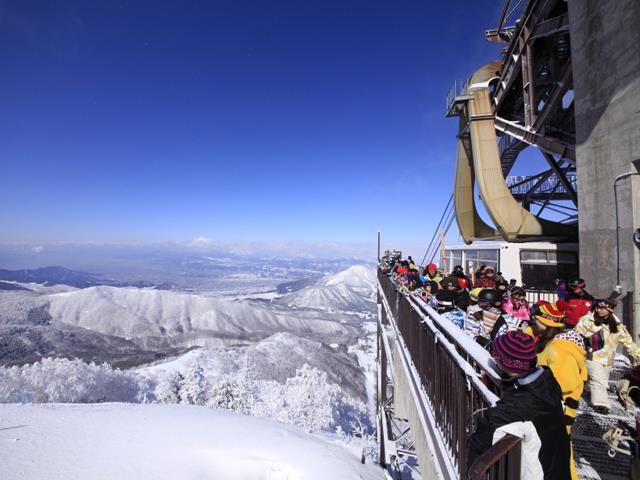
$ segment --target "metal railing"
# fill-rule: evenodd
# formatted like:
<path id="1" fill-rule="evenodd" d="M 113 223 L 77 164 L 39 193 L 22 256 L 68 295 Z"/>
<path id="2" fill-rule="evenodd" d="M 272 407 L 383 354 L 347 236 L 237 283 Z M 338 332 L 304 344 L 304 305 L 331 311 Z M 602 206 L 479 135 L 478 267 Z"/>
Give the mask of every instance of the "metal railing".
<path id="1" fill-rule="evenodd" d="M 445 107 L 447 112 L 450 112 L 456 98 L 460 96 L 466 95 L 467 91 L 467 80 L 454 80 L 448 92 L 446 99 L 446 103 Z"/>
<path id="2" fill-rule="evenodd" d="M 508 434 L 497 442 L 479 457 L 474 462 L 469 469 L 468 474 L 469 480 L 516 480 L 520 479 L 521 446 L 521 439 Z"/>
<path id="3" fill-rule="evenodd" d="M 512 194 L 521 195 L 529 193 L 531 189 L 538 181 L 540 177 L 514 176 L 507 176 L 505 181 Z M 567 193 L 567 192 L 557 175 L 552 174 L 538 186 L 536 190 L 541 193 L 546 192 Z M 577 189 L 577 176 L 570 173 L 566 175 L 568 180 L 574 191 Z"/>
<path id="4" fill-rule="evenodd" d="M 487 367 L 487 362 L 472 353 L 464 352 L 464 335 L 454 335 L 444 329 L 438 314 L 419 305 L 405 293 L 398 290 L 392 280 L 378 269 L 378 282 L 385 301 L 381 301 L 389 311 L 384 313 L 385 317 L 391 317 L 397 326 L 398 334 L 407 351 L 419 378 L 422 391 L 430 407 L 435 424 L 447 451 L 442 453 L 450 457 L 460 479 L 467 477 L 468 437 L 475 430 L 477 421 L 487 408 L 494 405 L 498 397 L 492 390 L 497 388 L 496 372 Z M 489 475 L 497 475 L 500 471 L 512 476 L 498 478 L 517 478 L 519 474 L 519 450 L 511 449 L 495 465 L 488 467 Z"/>
<path id="5" fill-rule="evenodd" d="M 555 303 L 558 299 L 557 292 L 553 291 L 533 290 L 525 289 L 526 299 L 529 303 L 531 305 L 541 300 L 546 301 L 550 303 Z"/>

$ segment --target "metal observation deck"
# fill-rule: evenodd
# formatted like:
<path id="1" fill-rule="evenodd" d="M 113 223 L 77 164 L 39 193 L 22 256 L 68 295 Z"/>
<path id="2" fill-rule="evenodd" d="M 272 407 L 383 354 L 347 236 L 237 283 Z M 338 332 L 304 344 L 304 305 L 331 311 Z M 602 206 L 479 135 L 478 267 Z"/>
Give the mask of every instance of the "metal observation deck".
<path id="1" fill-rule="evenodd" d="M 520 439 L 508 436 L 495 444 L 472 465 L 468 465 L 467 443 L 484 411 L 496 403 L 501 392 L 501 381 L 488 352 L 451 322 L 441 316 L 419 299 L 398 288 L 387 274 L 378 269 L 377 424 L 380 463 L 393 479 L 483 479 L 520 479 Z M 608 456 L 609 446 L 601 436 L 621 421 L 634 424 L 634 415 L 619 404 L 614 393 L 610 393 L 612 411 L 606 416 L 593 410 L 588 401 L 589 393 L 585 391 L 571 432 L 577 472 L 581 480 L 614 479 L 628 478 L 633 457 L 620 454 L 613 459 Z M 629 364 L 618 359 L 611 376 L 610 383 L 618 381 Z"/>
<path id="2" fill-rule="evenodd" d="M 412 461 L 419 464 L 422 478 L 454 479 L 467 478 L 467 440 L 483 410 L 497 402 L 501 388 L 499 373 L 492 367 L 489 353 L 450 322 L 442 322 L 439 315 L 420 300 L 398 290 L 390 278 L 379 269 L 378 274 L 378 419 L 378 436 L 381 462 L 395 478 L 402 478 L 402 470 L 411 469 Z M 476 462 L 471 472 L 473 478 L 484 478 L 487 471 L 493 478 L 514 479 L 520 478 L 520 440 L 506 436 Z"/>

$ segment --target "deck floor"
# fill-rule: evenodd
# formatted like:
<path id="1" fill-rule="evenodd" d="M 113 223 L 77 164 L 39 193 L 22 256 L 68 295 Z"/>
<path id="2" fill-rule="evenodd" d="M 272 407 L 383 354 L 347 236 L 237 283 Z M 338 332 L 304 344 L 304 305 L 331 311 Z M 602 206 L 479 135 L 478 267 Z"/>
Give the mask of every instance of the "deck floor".
<path id="1" fill-rule="evenodd" d="M 616 382 L 621 379 L 625 370 L 630 366 L 628 362 L 619 357 L 611 373 L 609 395 L 611 402 L 611 412 L 607 415 L 602 415 L 595 412 L 590 404 L 590 394 L 586 390 L 580 402 L 579 412 L 572 430 L 572 438 L 577 469 L 580 478 L 587 480 L 617 480 L 628 479 L 633 460 L 631 456 L 619 453 L 612 458 L 608 455 L 609 447 L 603 440 L 602 436 L 607 430 L 621 422 L 635 428 L 635 407 L 630 407 L 629 412 L 625 410 L 617 398 L 614 387 Z M 625 444 L 623 448 L 629 448 Z"/>

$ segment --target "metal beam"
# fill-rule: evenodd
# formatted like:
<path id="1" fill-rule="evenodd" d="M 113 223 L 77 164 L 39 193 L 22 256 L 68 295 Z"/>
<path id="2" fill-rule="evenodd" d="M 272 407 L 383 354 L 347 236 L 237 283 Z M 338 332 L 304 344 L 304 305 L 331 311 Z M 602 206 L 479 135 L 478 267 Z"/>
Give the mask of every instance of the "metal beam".
<path id="1" fill-rule="evenodd" d="M 534 33 L 537 19 L 546 17 L 557 4 L 558 0 L 543 0 L 534 3 L 532 2 L 527 7 L 529 11 L 516 36 L 512 41 L 504 57 L 505 59 L 501 71 L 500 80 L 496 89 L 494 96 L 496 103 L 496 111 L 499 111 L 500 106 L 511 86 L 521 69 L 522 53 L 532 39 L 531 36 Z"/>
<path id="2" fill-rule="evenodd" d="M 555 139 L 537 133 L 527 129 L 518 124 L 496 116 L 494 120 L 496 129 L 502 132 L 510 135 L 530 145 L 533 145 L 544 151 L 553 155 L 557 155 L 561 158 L 565 159 L 574 165 L 576 157 L 575 152 L 575 147 Z"/>
<path id="3" fill-rule="evenodd" d="M 534 124 L 536 117 L 536 104 L 534 84 L 533 59 L 533 49 L 531 44 L 528 40 L 530 32 L 526 24 L 523 28 L 524 35 L 519 39 L 522 44 L 521 54 L 522 56 L 521 66 L 522 72 L 522 84 L 524 104 L 524 113 L 525 127 L 529 129 Z"/>
<path id="4" fill-rule="evenodd" d="M 542 110 L 538 114 L 538 116 L 532 126 L 532 131 L 539 132 L 548 116 L 557 106 L 559 100 L 560 102 L 564 95 L 572 84 L 572 65 L 570 57 L 565 64 L 559 79 L 556 83 L 551 93 L 548 97 Z"/>
<path id="5" fill-rule="evenodd" d="M 553 172 L 549 170 L 543 173 L 537 181 L 532 186 L 527 192 L 523 194 L 523 197 L 528 199 L 535 191 L 539 186 L 551 176 Z"/>
<path id="6" fill-rule="evenodd" d="M 547 198 L 545 200 L 540 209 L 536 215 L 539 218 L 544 209 L 546 208 L 558 187 L 559 187 L 560 183 L 558 181 L 554 187 Z"/>
<path id="7" fill-rule="evenodd" d="M 531 36 L 531 39 L 535 39 L 555 34 L 561 32 L 565 31 L 569 31 L 569 21 L 568 14 L 564 14 L 559 16 L 551 18 L 537 24 Z"/>
<path id="8" fill-rule="evenodd" d="M 507 185 L 509 189 L 515 188 L 528 182 L 534 179 L 536 179 L 544 175 L 546 175 L 546 179 L 552 172 L 553 174 L 552 170 L 547 170 L 545 171 L 532 176 L 525 177 L 525 179 L 521 181 L 511 185 Z"/>
<path id="9" fill-rule="evenodd" d="M 566 177 L 566 173 L 568 169 L 561 168 L 555 160 L 553 156 L 546 152 L 540 151 L 546 160 L 550 167 L 558 177 L 564 188 L 567 194 L 571 199 L 574 205 L 578 206 L 578 199 L 577 194 L 573 187 L 569 181 Z"/>

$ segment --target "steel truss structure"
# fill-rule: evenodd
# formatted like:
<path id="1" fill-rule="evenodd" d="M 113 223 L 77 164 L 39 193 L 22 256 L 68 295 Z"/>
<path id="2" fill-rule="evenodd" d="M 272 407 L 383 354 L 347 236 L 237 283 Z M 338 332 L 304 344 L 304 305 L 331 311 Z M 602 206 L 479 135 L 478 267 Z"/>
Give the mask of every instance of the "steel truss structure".
<path id="1" fill-rule="evenodd" d="M 539 205 L 538 216 L 546 209 L 553 211 L 565 221 L 577 221 L 578 198 L 576 193 L 575 144 L 575 129 L 572 70 L 567 2 L 560 0 L 531 0 L 526 6 L 515 26 L 505 29 L 501 18 L 497 29 L 486 31 L 487 40 L 503 42 L 507 44 L 500 76 L 493 93 L 496 118 L 496 129 L 501 132 L 500 141 L 500 151 L 504 176 L 508 175 L 520 152 L 530 145 L 537 147 L 544 158 L 549 168 L 532 176 L 524 183 L 513 182 L 509 187 L 514 195 L 528 209 L 535 204 Z M 503 12 L 509 10 L 511 1 L 507 0 Z M 522 191 L 523 184 L 528 186 L 527 191 Z"/>
<path id="2" fill-rule="evenodd" d="M 577 223 L 578 202 L 576 187 L 575 122 L 568 11 L 567 1 L 561 0 L 531 0 L 526 3 L 506 0 L 497 27 L 484 33 L 487 40 L 505 45 L 501 68 L 491 86 L 491 93 L 494 110 L 493 118 L 497 135 L 502 172 L 513 195 L 528 211 L 537 205 L 536 217 L 549 214 L 554 220 L 566 223 Z M 521 153 L 530 146 L 537 147 L 548 168 L 525 178 L 511 178 L 509 174 Z M 469 142 L 465 140 L 471 119 L 465 117 L 460 105 L 469 99 L 465 82 L 455 81 L 447 98 L 447 116 L 460 116 L 468 125 L 459 132 L 466 149 Z M 504 26 L 515 14 L 519 14 L 513 26 Z"/>

